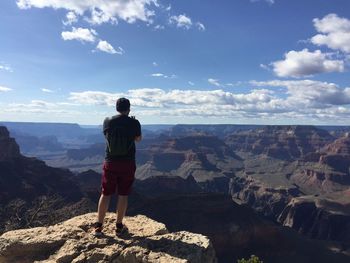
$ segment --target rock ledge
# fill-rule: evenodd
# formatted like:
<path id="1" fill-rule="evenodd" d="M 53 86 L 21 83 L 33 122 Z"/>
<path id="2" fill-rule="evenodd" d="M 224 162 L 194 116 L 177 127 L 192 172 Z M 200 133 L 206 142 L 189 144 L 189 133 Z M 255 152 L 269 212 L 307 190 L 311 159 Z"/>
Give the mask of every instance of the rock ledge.
<path id="1" fill-rule="evenodd" d="M 183 263 L 188 262 L 217 262 L 215 252 L 209 239 L 205 236 L 184 231 L 172 233 L 169 233 L 164 224 L 160 223 L 141 215 L 125 218 L 125 223 L 129 229 L 129 234 L 119 238 L 114 235 L 115 227 L 115 214 L 109 213 L 106 217 L 104 227 L 104 236 L 100 238 L 93 236 L 91 232 L 90 225 L 96 218 L 96 213 L 91 213 L 78 216 L 64 222 L 48 227 L 41 227 L 11 231 L 4 233 L 0 238 L 0 262 L 103 262 L 130 262 L 134 263 L 139 262 L 179 262 Z"/>

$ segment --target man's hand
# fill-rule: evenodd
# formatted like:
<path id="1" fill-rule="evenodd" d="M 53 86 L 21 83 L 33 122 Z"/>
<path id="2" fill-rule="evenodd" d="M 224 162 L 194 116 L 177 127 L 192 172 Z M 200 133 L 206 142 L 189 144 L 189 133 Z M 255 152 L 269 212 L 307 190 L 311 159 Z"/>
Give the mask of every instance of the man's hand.
<path id="1" fill-rule="evenodd" d="M 142 140 L 142 135 L 138 136 L 136 136 L 135 139 L 136 142 L 138 142 Z"/>

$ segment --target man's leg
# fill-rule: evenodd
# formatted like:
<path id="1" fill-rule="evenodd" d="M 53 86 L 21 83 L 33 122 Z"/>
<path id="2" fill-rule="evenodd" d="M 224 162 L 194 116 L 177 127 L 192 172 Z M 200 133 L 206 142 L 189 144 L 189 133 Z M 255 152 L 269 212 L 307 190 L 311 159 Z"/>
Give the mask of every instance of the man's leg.
<path id="1" fill-rule="evenodd" d="M 127 209 L 128 203 L 128 196 L 126 195 L 118 195 L 117 212 L 117 224 L 121 224 L 125 215 Z"/>
<path id="2" fill-rule="evenodd" d="M 97 222 L 104 224 L 103 223 L 104 219 L 107 211 L 108 211 L 109 204 L 111 196 L 110 195 L 108 196 L 101 194 L 98 205 L 98 218 Z"/>

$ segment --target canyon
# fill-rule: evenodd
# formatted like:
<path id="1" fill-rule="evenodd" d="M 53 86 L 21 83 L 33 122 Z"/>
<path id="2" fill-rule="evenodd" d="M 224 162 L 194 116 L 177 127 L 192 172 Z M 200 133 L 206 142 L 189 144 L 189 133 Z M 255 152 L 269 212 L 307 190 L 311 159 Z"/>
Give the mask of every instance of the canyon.
<path id="1" fill-rule="evenodd" d="M 331 130 L 310 126 L 253 126 L 179 125 L 156 132 L 149 130 L 143 141 L 137 145 L 137 168 L 135 187 L 135 192 L 130 198 L 130 214 L 142 213 L 166 225 L 172 231 L 185 230 L 205 234 L 210 238 L 221 262 L 239 255 L 248 256 L 256 251 L 271 263 L 289 257 L 286 246 L 282 256 L 270 255 L 264 250 L 264 244 L 270 240 L 274 240 L 268 251 L 279 248 L 278 240 L 282 238 L 288 245 L 292 239 L 313 250 L 327 251 L 318 262 L 331 262 L 333 256 L 339 257 L 336 262 L 347 262 L 350 251 L 350 178 L 349 173 L 350 161 L 350 140 L 347 128 Z M 2 219 L 7 227 L 1 230 L 6 231 L 13 229 L 57 223 L 76 215 L 94 211 L 99 192 L 100 168 L 103 160 L 104 144 L 100 142 L 93 142 L 61 151 L 59 155 L 52 155 L 48 158 L 38 155 L 44 162 L 36 159 L 22 156 L 18 146 L 5 128 L 1 128 L 0 145 L 3 150 L 0 157 L 1 175 L 1 185 L 5 188 L 20 189 L 24 194 L 19 196 L 11 195 L 11 191 L 2 191 L 1 199 L 6 205 L 2 212 L 2 216 L 12 214 L 11 218 L 23 218 L 21 223 Z M 52 185 L 51 180 L 71 185 L 63 191 L 58 184 L 57 193 L 51 195 Z M 243 214 L 246 219 L 252 220 L 253 225 L 242 226 L 236 214 Z M 32 213 L 39 209 L 33 220 L 23 220 L 33 216 L 20 213 L 33 206 Z M 46 209 L 53 212 L 50 221 L 39 220 Z M 38 179 L 29 179 L 28 174 L 36 175 L 40 169 L 46 172 Z M 296 254 L 309 254 L 298 247 Z M 49 205 L 44 205 L 43 196 L 50 200 Z M 208 229 L 208 225 L 222 227 L 213 227 L 211 233 Z M 253 234 L 248 231 L 253 227 L 257 232 Z M 35 198 L 33 196 L 34 189 L 39 189 Z M 169 216 L 173 211 L 179 218 Z M 300 258 L 300 262 L 311 262 L 306 259 Z M 210 221 L 200 221 L 207 217 L 211 217 Z M 233 231 L 238 227 L 244 232 Z M 195 207 L 201 207 L 204 211 L 196 210 Z M 231 223 L 224 223 L 224 219 Z"/>

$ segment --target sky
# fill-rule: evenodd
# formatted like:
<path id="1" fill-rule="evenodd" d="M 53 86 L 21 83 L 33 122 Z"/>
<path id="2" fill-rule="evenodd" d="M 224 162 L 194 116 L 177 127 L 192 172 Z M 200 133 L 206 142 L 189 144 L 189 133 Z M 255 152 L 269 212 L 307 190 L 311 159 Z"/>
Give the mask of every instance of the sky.
<path id="1" fill-rule="evenodd" d="M 128 97 L 132 103 L 131 112 L 142 124 L 285 124 L 350 125 L 350 0 L 193 0 L 182 1 L 146 0 L 0 0 L 0 121 L 53 122 L 63 122 L 85 124 L 101 124 L 105 117 L 114 115 L 116 98 Z"/>

